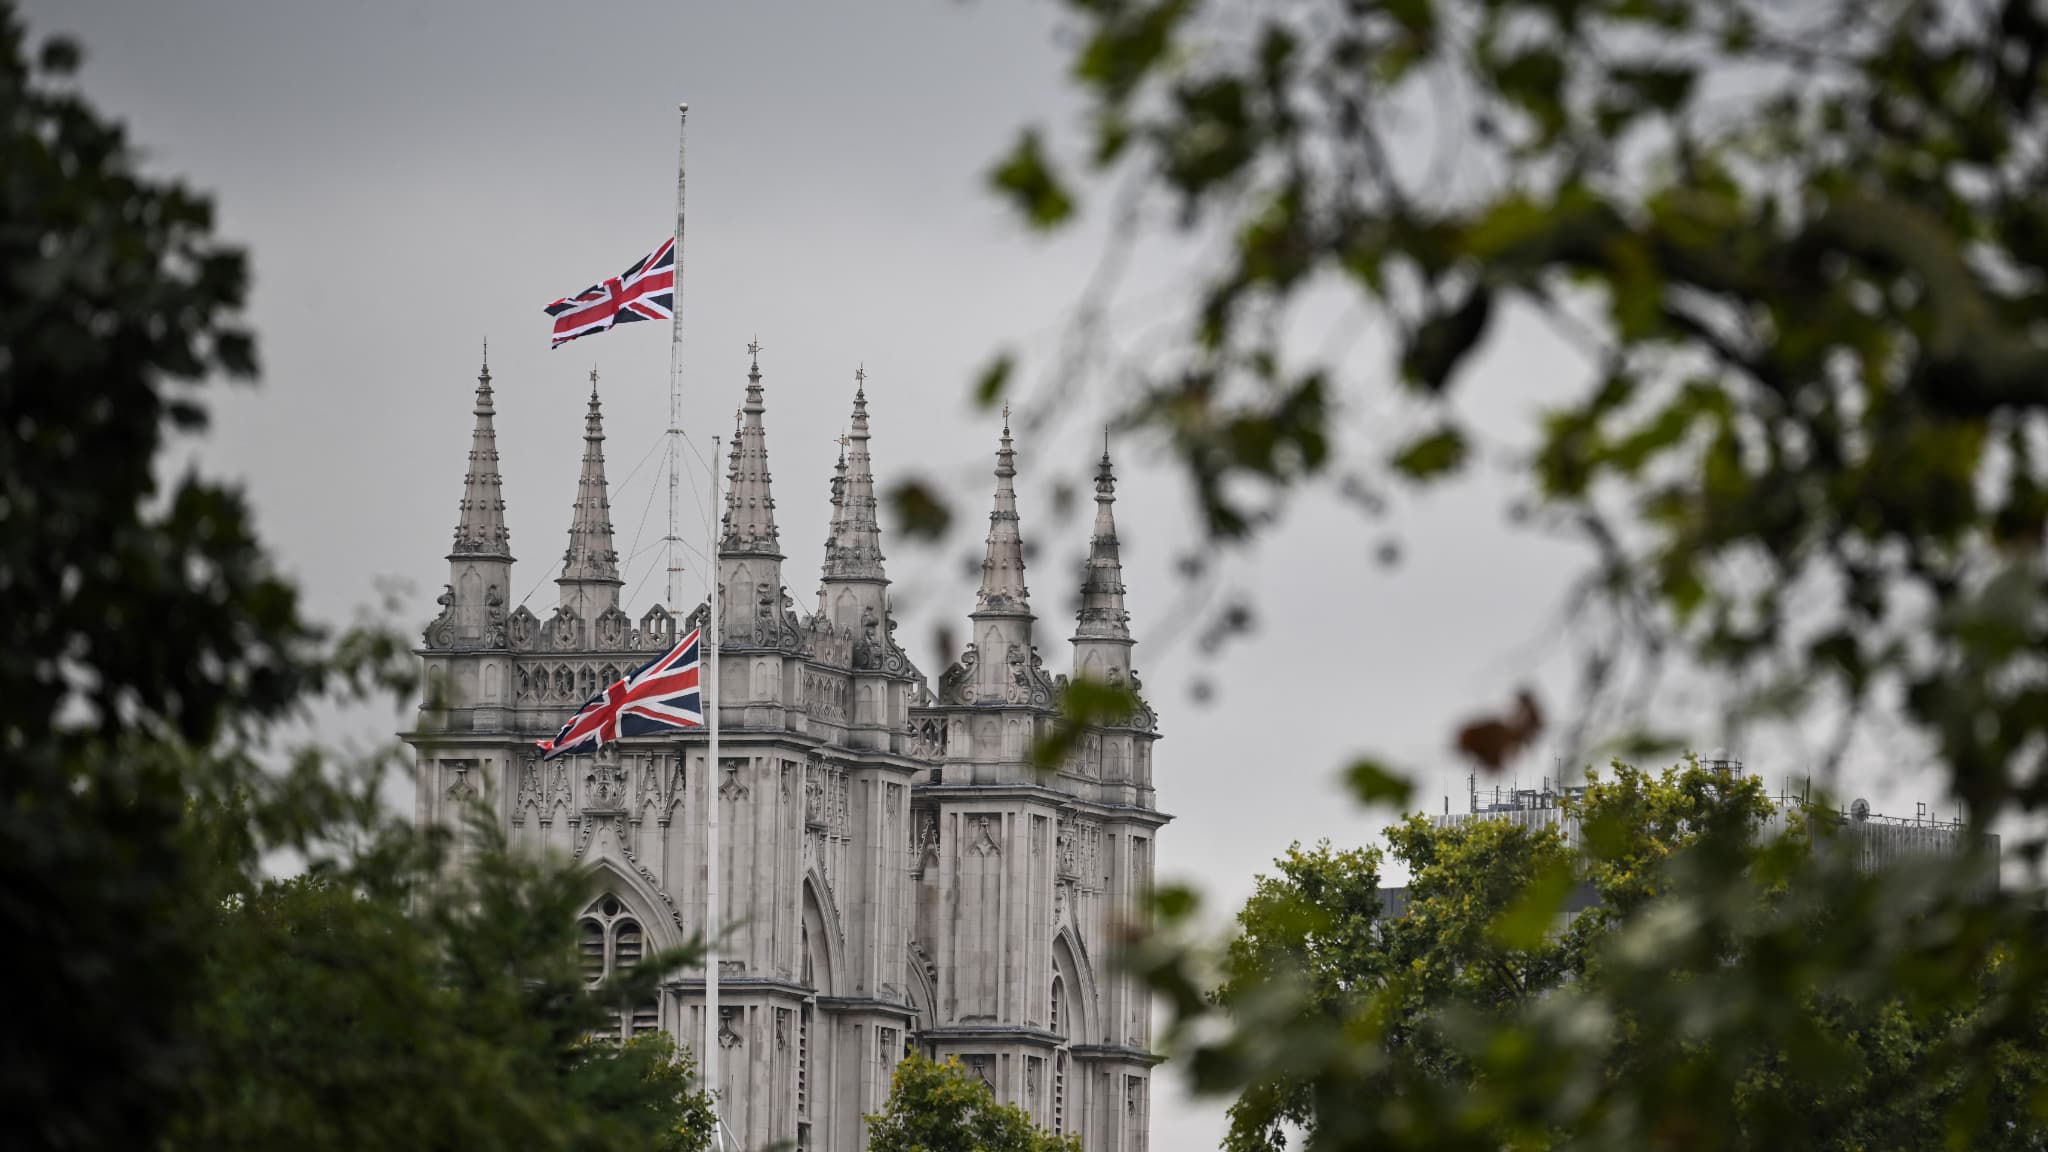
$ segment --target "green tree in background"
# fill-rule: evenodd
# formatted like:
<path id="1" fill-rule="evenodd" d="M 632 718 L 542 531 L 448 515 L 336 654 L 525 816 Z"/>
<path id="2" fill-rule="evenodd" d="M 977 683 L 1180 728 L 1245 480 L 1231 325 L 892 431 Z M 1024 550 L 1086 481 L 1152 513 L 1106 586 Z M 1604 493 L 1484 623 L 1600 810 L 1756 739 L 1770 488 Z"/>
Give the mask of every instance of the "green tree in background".
<path id="1" fill-rule="evenodd" d="M 1037 1128 L 1023 1108 L 998 1102 L 990 1086 L 954 1060 L 934 1061 L 916 1052 L 897 1065 L 887 1106 L 882 1114 L 868 1116 L 868 1152 L 1081 1152 L 1078 1136 L 1056 1136 Z"/>
<path id="2" fill-rule="evenodd" d="M 1577 535 L 1589 557 L 1572 609 L 1587 740 L 1667 747 L 1695 720 L 1634 706 L 1628 671 L 1672 665 L 1720 694 L 1726 725 L 1822 729 L 1820 770 L 1832 775 L 1873 713 L 1897 725 L 1892 741 L 1928 758 L 1974 830 L 1999 828 L 2009 850 L 1997 891 L 1981 852 L 1868 875 L 1833 851 L 1794 852 L 1719 833 L 1672 846 L 1656 835 L 1591 868 L 1610 904 L 1573 922 L 1596 935 L 1581 978 L 1534 999 L 1475 1006 L 1468 988 L 1430 1020 L 1431 1061 L 1403 1061 L 1410 975 L 1331 1000 L 1310 972 L 1216 1004 L 1213 949 L 1186 927 L 1192 892 L 1161 891 L 1166 927 L 1139 960 L 1174 1009 L 1166 1040 L 1204 1090 L 1316 1117 L 1313 1149 L 2037 1147 L 2048 1102 L 2036 1074 L 2048 964 L 2038 916 L 2048 775 L 2048 591 L 2040 556 L 2048 483 L 2048 221 L 2039 192 L 2048 173 L 2048 18 L 2033 0 L 1335 0 L 1233 6 L 1209 0 L 1067 0 L 1073 77 L 1088 110 L 1081 147 L 1031 129 L 992 173 L 1030 227 L 1060 228 L 1090 211 L 1098 183 L 1124 188 L 1112 244 L 1148 228 L 1220 251 L 1202 268 L 1179 340 L 1127 368 L 1136 386 L 1116 398 L 1123 423 L 1171 449 L 1217 543 L 1250 546 L 1297 489 L 1329 483 L 1374 517 L 1511 456 L 1534 525 Z M 1584 356 L 1578 378 L 1544 382 L 1554 402 L 1505 453 L 1479 439 L 1470 414 L 1517 398 L 1481 390 L 1466 367 L 1513 317 L 1545 325 Z M 1335 295 L 1393 338 L 1385 361 L 1363 370 L 1288 339 L 1315 300 Z M 1455 746 L 1498 770 L 1542 727 L 1535 701 L 1463 728 Z M 1400 769 L 1365 759 L 1347 774 L 1361 800 L 1400 805 L 1411 795 Z M 1523 883 L 1515 925 L 1548 923 L 1572 888 L 1541 870 Z M 1380 413 L 1369 448 L 1335 434 L 1334 414 L 1367 403 Z M 990 404 L 1006 394 L 1011 361 L 1000 357 L 976 390 Z"/>
<path id="3" fill-rule="evenodd" d="M 1509 1072 L 1563 1089 L 1571 1086 L 1507 1049 L 1523 1020 L 1559 1017 L 1595 1003 L 1633 1004 L 1652 991 L 1675 995 L 1694 1010 L 1707 1005 L 1683 994 L 1703 982 L 1720 994 L 1743 995 L 1776 964 L 1808 962 L 1799 946 L 1825 937 L 1830 907 L 1794 895 L 1811 881 L 1798 870 L 1800 857 L 1830 850 L 1826 817 L 1813 825 L 1797 812 L 1782 843 L 1765 833 L 1768 804 L 1757 779 L 1730 779 L 1692 762 L 1654 775 L 1620 765 L 1564 808 L 1585 829 L 1582 848 L 1572 849 L 1555 826 L 1535 830 L 1495 817 L 1437 826 L 1418 816 L 1387 830 L 1391 854 L 1411 875 L 1399 911 L 1383 911 L 1377 850 L 1293 849 L 1239 912 L 1218 1003 L 1258 1019 L 1276 1003 L 1312 1022 L 1375 1014 L 1378 1042 L 1344 1078 L 1351 1095 L 1334 1099 L 1327 1053 L 1302 1053 L 1257 1071 L 1230 1111 L 1229 1152 L 1283 1150 L 1291 1131 L 1307 1131 L 1318 1146 L 1343 1131 L 1365 1146 L 1388 1135 L 1359 1120 L 1361 1099 L 1454 1115 L 1471 1104 L 1465 1086 Z M 1981 1089 L 1988 1120 L 1971 1147 L 2038 1149 L 2048 1130 L 2031 1106 L 2048 1085 L 2048 1034 L 2037 1012 L 2001 1043 L 1983 1084 L 1942 1072 L 1945 1042 L 1976 1031 L 2009 988 L 1993 965 L 1935 997 L 1883 986 L 1824 985 L 1780 1006 L 1788 1015 L 1732 1053 L 1660 1043 L 1655 1010 L 1603 1023 L 1615 1036 L 1597 1071 L 1605 1082 L 1657 1081 L 1672 1074 L 1657 1063 L 1738 1059 L 1742 1068 L 1719 1116 L 1686 1137 L 1725 1146 L 1839 1149 L 1942 1147 L 1958 1100 Z M 1727 932 L 1701 950 L 1632 952 L 1646 943 L 1637 915 L 1657 901 L 1667 861 L 1696 857 L 1691 863 L 1744 873 L 1746 907 L 1730 909 Z M 1586 1133 L 1551 1126 L 1556 1110 L 1532 1098 L 1488 1121 L 1510 1147 L 1581 1147 Z M 1563 890 L 1579 893 L 1584 909 L 1561 917 Z M 1656 930 L 1684 939 L 1668 922 Z"/>
<path id="4" fill-rule="evenodd" d="M 513 859 L 482 825 L 462 843 L 463 879 L 448 882 L 446 837 L 416 834 L 377 797 L 389 756 L 353 763 L 283 742 L 279 728 L 314 702 L 403 698 L 413 674 L 403 641 L 374 629 L 332 636 L 308 622 L 257 538 L 240 492 L 195 472 L 175 476 L 161 453 L 168 437 L 204 429 L 206 388 L 256 374 L 254 337 L 239 324 L 247 283 L 243 254 L 214 239 L 209 201 L 179 184 L 139 176 L 128 140 L 79 93 L 75 44 L 31 44 L 10 3 L 0 2 L 0 603 L 0 933 L 9 942 L 10 1008 L 0 1039 L 0 1139 L 9 1149 L 463 1148 L 472 1152 L 706 1147 L 708 1105 L 667 1043 L 590 1044 L 612 1004 L 687 958 L 661 955 L 592 995 L 577 974 L 572 933 L 589 884 L 572 870 Z M 305 878 L 265 880 L 265 858 L 305 861 Z"/>
<path id="5" fill-rule="evenodd" d="M 474 823 L 459 881 L 427 885 L 432 862 L 399 860 L 419 843 L 395 834 L 374 865 L 368 853 L 356 861 L 356 884 L 329 873 L 258 882 L 221 899 L 209 939 L 205 986 L 199 998 L 197 1041 L 204 1061 L 172 1126 L 169 1148 L 338 1150 L 382 1147 L 702 1150 L 710 1146 L 710 1097 L 692 1086 L 694 1063 L 660 1032 L 624 1044 L 590 1039 L 598 1030 L 618 1034 L 605 1005 L 639 999 L 674 957 L 659 957 L 592 996 L 577 966 L 574 925 L 592 893 L 580 874 L 513 856 L 488 822 Z M 414 902 L 387 885 L 396 877 L 424 898 Z"/>

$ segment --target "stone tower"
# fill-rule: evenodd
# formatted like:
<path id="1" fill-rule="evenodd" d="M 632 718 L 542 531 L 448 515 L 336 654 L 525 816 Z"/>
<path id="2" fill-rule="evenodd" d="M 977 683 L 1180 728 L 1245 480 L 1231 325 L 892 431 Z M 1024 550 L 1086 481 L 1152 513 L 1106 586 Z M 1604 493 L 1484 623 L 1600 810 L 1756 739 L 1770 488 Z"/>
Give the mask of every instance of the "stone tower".
<path id="1" fill-rule="evenodd" d="M 582 433 L 582 461 L 552 613 L 506 604 L 513 563 L 500 488 L 490 372 L 481 371 L 449 583 L 421 648 L 425 689 L 411 744 L 418 758 L 417 820 L 457 827 L 465 805 L 483 803 L 519 848 L 575 860 L 593 873 L 593 899 L 579 921 L 585 970 L 593 980 L 703 933 L 705 814 L 719 804 L 724 912 L 720 1021 L 722 1113 L 742 1144 L 855 1152 L 864 1146 L 863 1115 L 883 1107 L 894 1065 L 911 1046 L 963 1060 L 1047 1127 L 1080 1134 L 1090 1152 L 1144 1148 L 1150 1065 L 1147 997 L 1112 964 L 1118 923 L 1143 912 L 1157 827 L 1150 778 L 1152 715 L 1090 733 L 1065 768 L 1042 776 L 1029 765 L 1030 746 L 1052 721 L 1062 679 L 1044 671 L 1033 638 L 1014 483 L 1016 454 L 1006 422 L 973 640 L 934 694 L 896 641 L 878 523 L 864 372 L 856 374 L 851 420 L 830 484 L 831 516 L 815 613 L 800 613 L 786 589 L 767 449 L 767 390 L 754 349 L 730 459 L 718 569 L 720 763 L 707 765 L 704 733 L 625 739 L 600 753 L 541 763 L 533 742 L 553 733 L 584 700 L 706 620 L 703 604 L 681 621 L 659 604 L 632 618 L 622 606 L 604 466 L 602 411 L 595 372 Z M 1073 660 L 1076 672 L 1134 685 L 1106 454 Z M 662 1028 L 692 1047 L 703 1039 L 703 972 L 684 970 L 614 1019 L 620 1037 Z"/>

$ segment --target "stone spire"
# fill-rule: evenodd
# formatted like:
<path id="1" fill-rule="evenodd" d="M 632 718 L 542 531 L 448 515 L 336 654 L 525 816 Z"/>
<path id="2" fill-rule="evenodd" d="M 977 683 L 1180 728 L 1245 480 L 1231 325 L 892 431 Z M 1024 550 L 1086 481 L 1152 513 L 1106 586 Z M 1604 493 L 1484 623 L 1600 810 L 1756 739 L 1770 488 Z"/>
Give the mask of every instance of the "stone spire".
<path id="1" fill-rule="evenodd" d="M 475 419 L 462 500 L 450 560 L 489 559 L 512 562 L 505 520 L 498 452 L 495 440 L 493 394 L 486 356 L 479 373 L 474 410 Z"/>
<path id="2" fill-rule="evenodd" d="M 1013 481 L 1016 473 L 1007 405 L 997 458 L 995 495 L 976 610 L 972 615 L 976 618 L 1004 616 L 1032 619 L 1024 577 L 1025 564 Z"/>
<path id="3" fill-rule="evenodd" d="M 1130 649 L 1134 642 L 1130 634 L 1114 515 L 1115 479 L 1105 430 L 1104 452 L 1099 462 L 1095 486 L 1096 513 L 1088 558 L 1084 567 L 1077 631 L 1073 637 L 1076 674 L 1104 679 L 1125 680 L 1130 673 Z"/>
<path id="4" fill-rule="evenodd" d="M 506 597 L 514 560 L 510 550 L 494 425 L 495 408 L 486 348 L 483 364 L 479 371 L 473 411 L 475 417 L 462 498 L 449 559 L 449 582 L 437 599 L 442 611 L 427 629 L 423 641 L 429 649 L 497 649 L 507 643 Z"/>
<path id="5" fill-rule="evenodd" d="M 590 373 L 591 391 L 586 415 L 582 464 L 561 574 L 557 580 L 562 605 L 571 608 L 580 620 L 589 621 L 618 603 L 621 580 L 610 517 L 603 451 L 604 435 L 596 368 Z"/>
<path id="6" fill-rule="evenodd" d="M 747 393 L 732 447 L 721 550 L 725 556 L 749 555 L 782 559 L 775 523 L 762 415 L 765 411 L 764 392 L 758 363 L 759 341 L 749 344 L 751 363 Z"/>
<path id="7" fill-rule="evenodd" d="M 865 374 L 863 368 L 855 373 L 857 388 L 853 404 L 850 432 L 842 439 L 840 464 L 834 483 L 834 511 L 823 569 L 823 579 L 828 583 L 839 581 L 885 581 L 877 509 L 869 448 L 870 435 L 864 387 Z"/>

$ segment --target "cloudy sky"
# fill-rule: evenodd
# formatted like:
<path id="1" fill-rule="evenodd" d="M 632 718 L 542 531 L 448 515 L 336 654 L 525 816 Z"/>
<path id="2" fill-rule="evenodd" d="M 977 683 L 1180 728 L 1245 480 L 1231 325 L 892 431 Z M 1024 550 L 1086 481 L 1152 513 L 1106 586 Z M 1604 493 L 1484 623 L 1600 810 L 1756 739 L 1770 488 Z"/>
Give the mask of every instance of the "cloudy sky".
<path id="1" fill-rule="evenodd" d="M 809 603 L 825 532 L 827 484 L 857 365 L 865 364 L 881 479 L 915 468 L 952 484 L 978 540 L 997 423 L 965 402 L 968 381 L 998 347 L 1019 347 L 1032 367 L 1021 405 L 1024 532 L 1038 550 L 1031 577 L 1049 666 L 1063 667 L 1084 518 L 1055 522 L 1049 485 L 1087 475 L 1112 385 L 1084 377 L 1055 412 L 1045 401 L 1063 330 L 1104 249 L 1100 205 L 1075 235 L 1050 243 L 1025 235 L 983 190 L 982 173 L 1024 122 L 1071 140 L 1075 119 L 1050 6 L 1016 2 L 546 4 L 525 0 L 178 0 L 29 0 L 31 29 L 78 33 L 88 51 L 85 90 L 131 126 L 151 166 L 217 192 L 223 232 L 252 248 L 264 382 L 224 403 L 200 459 L 247 482 L 265 535 L 323 616 L 339 620 L 376 601 L 379 580 L 402 582 L 408 628 L 430 618 L 460 492 L 480 343 L 489 338 L 518 593 L 545 617 L 574 491 L 587 372 L 602 371 L 614 515 L 635 613 L 661 596 L 659 446 L 667 409 L 667 326 L 639 325 L 550 352 L 541 304 L 620 270 L 665 234 L 673 214 L 676 102 L 691 103 L 683 381 L 689 428 L 704 441 L 728 427 L 744 383 L 748 340 L 762 342 L 770 447 L 791 593 Z M 1167 737 L 1156 760 L 1159 803 L 1177 817 L 1159 843 L 1162 873 L 1199 884 L 1219 908 L 1243 897 L 1253 874 L 1295 840 L 1365 841 L 1387 818 L 1344 801 L 1333 772 L 1350 755 L 1372 750 L 1420 771 L 1429 808 L 1462 803 L 1464 770 L 1445 749 L 1454 722 L 1530 680 L 1565 694 L 1558 603 L 1581 554 L 1508 527 L 1512 482 L 1496 476 L 1403 508 L 1401 564 L 1376 563 L 1381 533 L 1328 493 L 1307 496 L 1254 556 L 1222 556 L 1219 594 L 1241 596 L 1255 612 L 1257 635 L 1214 655 L 1197 650 L 1175 559 L 1199 546 L 1179 480 L 1144 441 L 1119 444 L 1120 518 L 1139 658 Z M 1530 325 L 1515 323 L 1493 341 L 1474 387 L 1502 463 L 1541 397 L 1578 381 L 1584 366 Z M 930 637 L 972 606 L 968 539 L 926 552 L 885 538 L 904 636 L 929 675 L 945 666 Z M 1159 242 L 1138 251 L 1114 298 L 1119 347 L 1138 356 L 1173 315 L 1195 251 Z M 1213 1146 L 1221 1113 L 1162 1090 L 1154 1122 L 1160 1148 Z M 1378 362 L 1370 318 L 1330 316 L 1304 346 L 1341 350 L 1362 373 Z M 1363 400 L 1344 412 L 1346 443 L 1366 448 L 1411 414 Z M 1525 782 L 1551 770 L 1547 751 L 1522 765 Z M 1187 691 L 1202 676 L 1221 690 L 1205 702 Z M 387 733 L 397 718 L 381 713 L 354 722 Z M 1802 766 L 1763 763 L 1771 781 Z"/>

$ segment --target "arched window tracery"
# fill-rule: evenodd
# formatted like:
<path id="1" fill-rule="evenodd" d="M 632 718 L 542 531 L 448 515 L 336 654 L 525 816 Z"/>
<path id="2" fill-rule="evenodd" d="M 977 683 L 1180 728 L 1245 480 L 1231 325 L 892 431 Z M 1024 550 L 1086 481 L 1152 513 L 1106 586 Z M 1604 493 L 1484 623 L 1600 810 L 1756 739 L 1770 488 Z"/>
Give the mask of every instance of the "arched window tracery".
<path id="1" fill-rule="evenodd" d="M 615 895 L 606 894 L 593 903 L 580 920 L 578 932 L 580 970 L 588 987 L 595 989 L 608 979 L 626 973 L 640 964 L 646 953 L 646 935 L 640 922 Z M 616 1041 L 659 1030 L 659 1002 L 650 995 L 638 1001 L 607 1008 L 610 1025 L 595 1036 Z"/>

